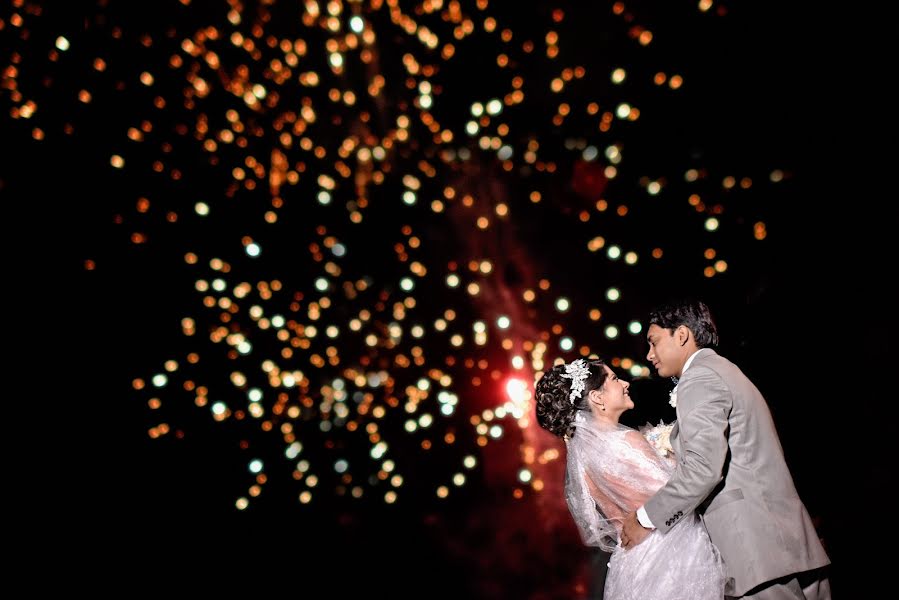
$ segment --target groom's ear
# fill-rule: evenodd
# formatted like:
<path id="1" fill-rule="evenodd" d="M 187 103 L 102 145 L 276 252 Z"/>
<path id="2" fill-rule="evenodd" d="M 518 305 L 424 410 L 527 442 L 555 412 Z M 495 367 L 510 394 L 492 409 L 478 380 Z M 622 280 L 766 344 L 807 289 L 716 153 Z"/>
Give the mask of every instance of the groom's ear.
<path id="1" fill-rule="evenodd" d="M 691 333 L 689 329 L 686 326 L 682 325 L 676 329 L 675 334 L 678 343 L 682 346 L 686 344 L 689 341 Z"/>

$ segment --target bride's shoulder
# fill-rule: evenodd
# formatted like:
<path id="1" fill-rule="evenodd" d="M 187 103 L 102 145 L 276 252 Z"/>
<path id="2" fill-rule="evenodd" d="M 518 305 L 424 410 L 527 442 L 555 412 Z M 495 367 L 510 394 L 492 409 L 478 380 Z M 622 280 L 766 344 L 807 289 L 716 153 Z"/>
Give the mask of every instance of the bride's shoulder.
<path id="1" fill-rule="evenodd" d="M 631 428 L 626 429 L 621 431 L 621 435 L 630 441 L 638 439 L 644 439 L 643 434 L 636 430 Z"/>
<path id="2" fill-rule="evenodd" d="M 617 439 L 621 439 L 628 442 L 633 442 L 637 437 L 642 438 L 643 437 L 641 433 L 635 429 L 624 425 L 619 425 L 619 427 L 614 430 L 613 434 Z"/>

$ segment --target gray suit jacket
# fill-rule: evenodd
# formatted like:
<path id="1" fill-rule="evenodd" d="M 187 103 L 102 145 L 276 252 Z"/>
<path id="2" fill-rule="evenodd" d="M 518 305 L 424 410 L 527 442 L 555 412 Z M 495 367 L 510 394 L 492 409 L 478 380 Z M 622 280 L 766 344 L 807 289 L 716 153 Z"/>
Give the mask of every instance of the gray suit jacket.
<path id="1" fill-rule="evenodd" d="M 671 438 L 677 461 L 676 471 L 666 485 L 644 504 L 647 515 L 659 530 L 666 532 L 693 509 L 700 513 L 711 538 L 725 561 L 727 573 L 726 595 L 738 596 L 767 581 L 825 566 L 830 563 L 806 509 L 797 492 L 786 462 L 770 411 L 761 393 L 737 366 L 710 349 L 701 349 L 677 385 L 677 420 Z"/>

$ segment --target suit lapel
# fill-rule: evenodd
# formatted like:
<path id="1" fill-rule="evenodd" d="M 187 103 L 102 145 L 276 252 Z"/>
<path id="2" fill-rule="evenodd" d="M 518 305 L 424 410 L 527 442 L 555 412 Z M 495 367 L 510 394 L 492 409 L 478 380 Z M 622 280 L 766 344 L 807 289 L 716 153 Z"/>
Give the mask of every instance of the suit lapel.
<path id="1" fill-rule="evenodd" d="M 672 447 L 679 456 L 680 454 L 679 425 L 679 414 L 678 414 L 671 431 L 669 439 L 671 441 Z M 707 356 L 718 355 L 712 348 L 703 348 L 699 350 L 691 363 L 690 367 L 702 361 L 703 358 Z M 675 411 L 679 413 L 679 409 Z"/>

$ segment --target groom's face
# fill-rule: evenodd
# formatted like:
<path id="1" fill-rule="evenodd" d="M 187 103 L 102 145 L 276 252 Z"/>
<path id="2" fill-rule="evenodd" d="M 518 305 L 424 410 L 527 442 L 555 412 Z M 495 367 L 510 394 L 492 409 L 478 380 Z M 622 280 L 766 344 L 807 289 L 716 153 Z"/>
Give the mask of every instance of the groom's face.
<path id="1" fill-rule="evenodd" d="M 677 337 L 671 329 L 665 329 L 653 324 L 647 330 L 647 341 L 649 348 L 646 358 L 655 368 L 659 376 L 664 377 L 680 376 L 685 360 L 683 346 L 677 342 Z"/>

